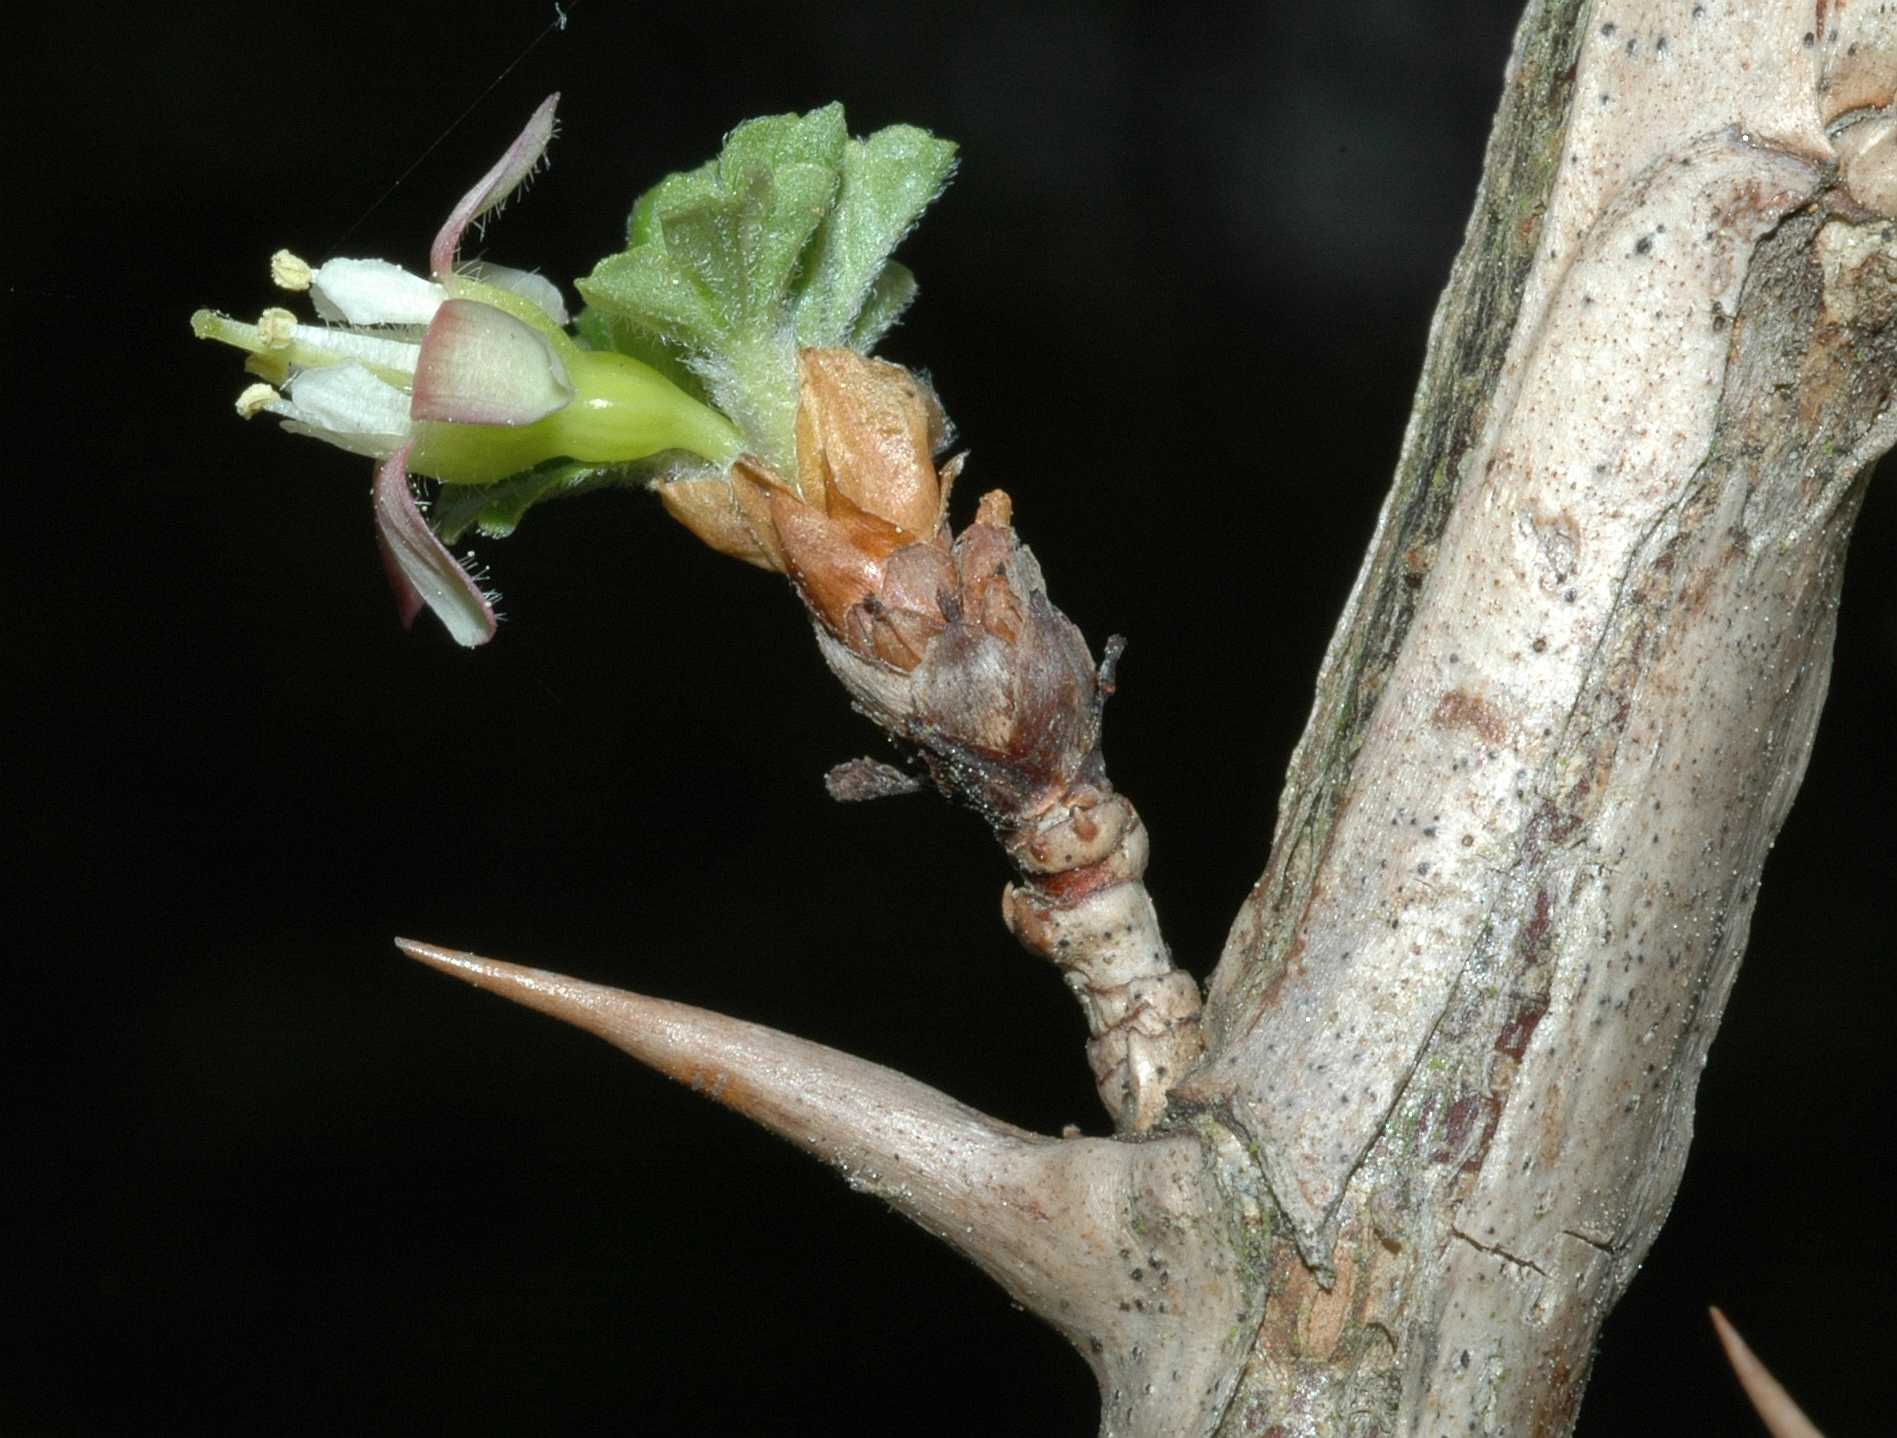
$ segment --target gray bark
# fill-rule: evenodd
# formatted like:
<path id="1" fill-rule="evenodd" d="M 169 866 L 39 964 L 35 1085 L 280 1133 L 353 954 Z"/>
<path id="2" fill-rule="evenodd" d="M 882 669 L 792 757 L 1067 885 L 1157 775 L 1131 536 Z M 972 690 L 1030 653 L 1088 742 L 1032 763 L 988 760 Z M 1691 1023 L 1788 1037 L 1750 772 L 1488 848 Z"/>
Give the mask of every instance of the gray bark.
<path id="1" fill-rule="evenodd" d="M 1236 923 L 1205 1011 L 1210 1057 L 1185 1094 L 1222 1107 L 1252 1144 L 1286 1219 L 1262 1341 L 1238 1408 L 1288 1431 L 1563 1432 L 1571 1425 L 1597 1332 L 1656 1235 L 1680 1179 L 1698 1075 L 1737 967 L 1762 864 L 1801 777 L 1824 692 L 1843 551 L 1868 467 L 1891 442 L 1889 173 L 1863 161 L 1886 148 L 1894 22 L 1887 8 L 1532 6 L 1521 32 L 1471 231 L 1441 310 L 1397 482 L 1319 684 L 1318 706 L 1291 768 L 1271 865 Z"/>
<path id="2" fill-rule="evenodd" d="M 993 1121 L 888 1071 L 747 1024 L 420 945 L 412 956 L 582 1025 L 807 1147 L 960 1249 L 1072 1340 L 1100 1376 L 1106 1434 L 1566 1433 L 1573 1425 L 1600 1325 L 1648 1251 L 1679 1183 L 1699 1073 L 1741 956 L 1763 861 L 1801 779 L 1825 688 L 1844 547 L 1870 467 L 1897 435 L 1890 388 L 1897 363 L 1897 5 L 1535 0 L 1522 22 L 1469 233 L 1439 311 L 1396 481 L 1318 681 L 1316 704 L 1285 784 L 1270 864 L 1238 916 L 1203 1009 L 1204 1060 L 1110 1139 L 1041 1138 Z"/>

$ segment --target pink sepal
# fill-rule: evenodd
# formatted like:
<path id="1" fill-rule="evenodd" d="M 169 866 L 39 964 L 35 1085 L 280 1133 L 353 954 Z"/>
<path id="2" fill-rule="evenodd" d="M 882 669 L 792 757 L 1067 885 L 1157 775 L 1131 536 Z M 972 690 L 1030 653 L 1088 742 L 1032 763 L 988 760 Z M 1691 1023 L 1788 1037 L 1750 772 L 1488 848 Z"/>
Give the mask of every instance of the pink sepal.
<path id="1" fill-rule="evenodd" d="M 410 627 L 423 606 L 433 610 L 459 645 L 474 647 L 491 640 L 498 622 L 487 596 L 429 528 L 411 492 L 406 465 L 414 444 L 410 441 L 377 466 L 372 491 L 378 545 L 404 628 Z"/>
<path id="2" fill-rule="evenodd" d="M 463 233 L 469 224 L 502 203 L 528 177 L 542 159 L 554 133 L 554 113 L 559 96 L 556 91 L 537 108 L 518 137 L 488 173 L 462 197 L 435 238 L 430 255 L 431 273 L 438 277 L 452 272 Z"/>
<path id="3" fill-rule="evenodd" d="M 441 304 L 422 340 L 416 360 L 409 412 L 411 420 L 514 427 L 533 423 L 563 409 L 575 395 L 564 367 L 544 336 L 508 313 L 479 301 L 452 299 Z"/>

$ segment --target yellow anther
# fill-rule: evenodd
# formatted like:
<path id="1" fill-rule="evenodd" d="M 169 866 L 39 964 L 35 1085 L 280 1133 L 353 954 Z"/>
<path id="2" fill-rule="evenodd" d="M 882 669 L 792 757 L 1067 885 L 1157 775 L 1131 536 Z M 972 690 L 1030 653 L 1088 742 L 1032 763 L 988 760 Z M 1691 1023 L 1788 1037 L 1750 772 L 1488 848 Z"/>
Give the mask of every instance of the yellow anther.
<path id="1" fill-rule="evenodd" d="M 278 307 L 272 307 L 264 310 L 260 316 L 257 327 L 260 341 L 267 347 L 280 348 L 287 347 L 291 341 L 297 322 L 296 316 L 289 310 Z"/>
<path id="2" fill-rule="evenodd" d="M 247 420 L 279 401 L 281 397 L 277 390 L 267 384 L 258 383 L 247 386 L 236 400 L 236 411 L 240 417 Z"/>
<path id="3" fill-rule="evenodd" d="M 302 292 L 311 288 L 314 271 L 308 263 L 287 249 L 280 249 L 271 256 L 270 269 L 272 281 L 279 287 L 289 291 Z"/>

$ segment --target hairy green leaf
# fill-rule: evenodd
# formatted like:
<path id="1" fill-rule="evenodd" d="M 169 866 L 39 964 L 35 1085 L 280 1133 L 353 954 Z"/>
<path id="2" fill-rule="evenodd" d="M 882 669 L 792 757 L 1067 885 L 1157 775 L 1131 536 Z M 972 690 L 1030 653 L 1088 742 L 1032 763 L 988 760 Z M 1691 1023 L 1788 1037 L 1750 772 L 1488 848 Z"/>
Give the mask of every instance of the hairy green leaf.
<path id="1" fill-rule="evenodd" d="M 787 476 L 793 469 L 798 347 L 847 345 L 867 354 L 915 297 L 916 279 L 890 255 L 953 175 L 955 146 L 910 126 L 892 126 L 861 139 L 849 138 L 842 105 L 832 104 L 807 113 L 762 117 L 732 129 L 715 160 L 663 179 L 639 197 L 627 218 L 627 248 L 602 260 L 577 286 L 588 307 L 580 320 L 583 338 L 643 360 L 716 407 L 738 426 L 750 451 Z M 567 491 L 551 486 L 534 491 L 534 498 Z M 504 519 L 510 511 L 497 500 L 491 511 Z"/>
<path id="2" fill-rule="evenodd" d="M 839 197 L 816 237 L 808 273 L 797 299 L 796 332 L 800 343 L 808 345 L 845 345 L 890 255 L 950 180 L 955 164 L 955 146 L 912 126 L 892 126 L 848 146 Z"/>
<path id="3" fill-rule="evenodd" d="M 896 322 L 914 299 L 918 286 L 913 274 L 899 262 L 889 261 L 876 277 L 852 327 L 848 342 L 850 347 L 867 354 Z"/>
<path id="4" fill-rule="evenodd" d="M 510 536 L 527 510 L 544 499 L 633 482 L 626 466 L 596 466 L 573 461 L 556 461 L 486 486 L 443 485 L 430 507 L 429 522 L 444 543 L 457 544 L 471 528 L 492 539 Z"/>

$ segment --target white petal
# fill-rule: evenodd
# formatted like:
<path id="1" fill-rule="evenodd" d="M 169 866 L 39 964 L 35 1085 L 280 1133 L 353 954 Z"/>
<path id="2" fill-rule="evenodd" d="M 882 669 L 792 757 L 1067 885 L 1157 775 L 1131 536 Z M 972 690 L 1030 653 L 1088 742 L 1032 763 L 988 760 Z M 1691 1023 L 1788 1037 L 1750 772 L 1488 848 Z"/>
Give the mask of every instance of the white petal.
<path id="1" fill-rule="evenodd" d="M 517 295 L 536 305 L 554 324 L 563 328 L 571 321 L 558 286 L 540 274 L 491 263 L 477 261 L 462 266 L 459 273 L 480 282 Z"/>
<path id="2" fill-rule="evenodd" d="M 419 354 L 420 345 L 412 341 L 347 329 L 297 323 L 292 327 L 286 343 L 287 356 L 293 363 L 309 368 L 354 362 L 388 373 L 405 376 L 413 374 Z"/>
<path id="3" fill-rule="evenodd" d="M 285 429 L 318 438 L 351 452 L 379 458 L 390 454 L 407 441 L 410 430 L 408 418 L 409 396 L 359 365 L 350 364 L 303 371 L 290 381 L 288 398 L 265 405 L 264 409 L 285 419 Z"/>
<path id="4" fill-rule="evenodd" d="M 440 286 L 384 260 L 342 258 L 326 261 L 312 273 L 310 287 L 315 308 L 321 317 L 357 325 L 427 325 L 446 294 Z"/>
<path id="5" fill-rule="evenodd" d="M 416 420 L 508 426 L 528 425 L 563 408 L 575 395 L 564 367 L 544 336 L 525 323 L 492 306 L 458 298 L 444 302 L 422 343 L 409 414 Z"/>

